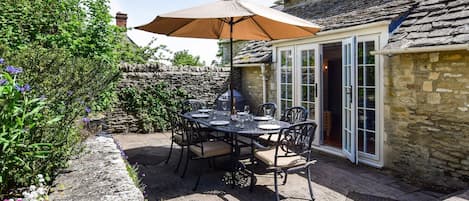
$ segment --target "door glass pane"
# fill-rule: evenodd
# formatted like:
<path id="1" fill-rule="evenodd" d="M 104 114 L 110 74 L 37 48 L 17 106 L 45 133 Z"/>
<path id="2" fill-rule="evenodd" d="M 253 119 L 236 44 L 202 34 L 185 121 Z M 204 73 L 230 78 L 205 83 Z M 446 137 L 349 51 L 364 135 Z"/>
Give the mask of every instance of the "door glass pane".
<path id="1" fill-rule="evenodd" d="M 367 88 L 366 91 L 366 107 L 369 108 L 375 108 L 375 89 L 373 88 Z"/>
<path id="2" fill-rule="evenodd" d="M 364 131 L 360 129 L 359 128 L 357 133 L 358 135 L 358 150 L 360 151 L 364 151 Z"/>
<path id="3" fill-rule="evenodd" d="M 363 50 L 364 52 L 363 43 L 358 43 L 358 64 L 363 64 L 364 57 Z"/>
<path id="4" fill-rule="evenodd" d="M 314 112 L 310 112 L 315 110 L 314 106 L 315 98 L 315 68 L 314 49 L 308 49 L 304 50 L 301 50 L 301 83 L 300 90 L 301 104 L 309 111 L 308 119 L 314 119 Z"/>
<path id="5" fill-rule="evenodd" d="M 366 85 L 369 86 L 375 86 L 375 66 L 373 65 L 374 66 L 367 65 L 366 70 L 366 74 L 364 75 L 366 80 Z"/>
<path id="6" fill-rule="evenodd" d="M 366 59 L 366 64 L 375 64 L 375 56 L 370 54 L 372 53 L 371 52 L 375 50 L 375 45 L 374 41 L 367 41 L 366 43 L 365 41 L 366 47 L 365 49 L 366 53 L 365 51 Z"/>
<path id="7" fill-rule="evenodd" d="M 366 145 L 365 149 L 366 147 L 366 152 L 370 154 L 375 154 L 375 144 L 376 146 L 375 137 L 375 133 L 373 132 L 366 132 L 366 139 L 365 143 Z"/>

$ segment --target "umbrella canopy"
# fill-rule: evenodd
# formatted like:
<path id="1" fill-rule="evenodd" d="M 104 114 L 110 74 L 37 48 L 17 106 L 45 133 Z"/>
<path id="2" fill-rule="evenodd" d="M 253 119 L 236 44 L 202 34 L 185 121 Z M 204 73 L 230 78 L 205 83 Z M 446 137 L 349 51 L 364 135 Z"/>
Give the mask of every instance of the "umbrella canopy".
<path id="1" fill-rule="evenodd" d="M 231 70 L 233 70 L 233 50 L 232 43 L 233 39 L 244 40 L 272 40 L 296 38 L 311 36 L 320 30 L 320 26 L 299 18 L 268 7 L 262 6 L 239 0 L 221 0 L 216 2 L 164 14 L 157 16 L 152 22 L 135 28 L 146 31 L 170 36 L 215 39 L 230 39 L 230 50 L 231 58 L 230 62 Z M 232 77 L 231 73 L 230 80 L 231 98 L 232 114 L 235 114 Z"/>
<path id="2" fill-rule="evenodd" d="M 230 39 L 230 22 L 233 26 L 232 38 L 242 40 L 271 40 L 295 38 L 311 36 L 321 28 L 317 25 L 302 19 L 268 7 L 258 5 L 244 1 L 232 0 L 223 0 L 191 8 L 160 15 L 156 17 L 153 21 L 145 25 L 140 26 L 135 28 L 145 31 L 179 37 L 207 38 L 212 39 Z"/>

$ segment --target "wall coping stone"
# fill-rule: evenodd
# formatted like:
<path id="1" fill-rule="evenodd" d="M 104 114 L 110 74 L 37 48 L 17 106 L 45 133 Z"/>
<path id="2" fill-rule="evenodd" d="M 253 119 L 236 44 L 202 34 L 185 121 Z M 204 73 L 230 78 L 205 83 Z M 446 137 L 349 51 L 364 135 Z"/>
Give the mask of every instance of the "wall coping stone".
<path id="1" fill-rule="evenodd" d="M 153 72 L 229 72 L 231 68 L 227 67 L 207 66 L 171 66 L 163 64 L 158 63 L 136 64 L 121 63 L 120 66 L 120 70 L 123 72 L 146 72 L 144 73 Z"/>
<path id="2" fill-rule="evenodd" d="M 63 171 L 56 179 L 52 188 L 52 192 L 49 196 L 50 200 L 59 201 L 87 201 L 91 200 L 110 201 L 143 201 L 144 197 L 141 191 L 135 186 L 126 169 L 126 165 L 117 146 L 112 137 L 106 136 L 99 136 L 87 139 L 83 144 L 85 149 L 78 157 L 70 160 L 68 168 Z"/>

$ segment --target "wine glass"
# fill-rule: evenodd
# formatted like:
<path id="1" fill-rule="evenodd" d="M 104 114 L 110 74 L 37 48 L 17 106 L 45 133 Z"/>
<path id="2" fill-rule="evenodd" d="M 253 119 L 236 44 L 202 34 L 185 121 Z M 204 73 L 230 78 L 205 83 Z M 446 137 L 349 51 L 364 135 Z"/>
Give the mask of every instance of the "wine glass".
<path id="1" fill-rule="evenodd" d="M 245 118 L 243 114 L 242 116 L 240 116 L 239 115 L 238 120 L 240 123 L 240 128 L 242 128 L 243 130 L 244 126 L 244 123 L 246 119 Z"/>
<path id="2" fill-rule="evenodd" d="M 244 111 L 247 115 L 248 114 L 250 113 L 250 109 L 249 105 L 245 105 L 244 107 Z"/>
<path id="3" fill-rule="evenodd" d="M 228 103 L 226 101 L 222 101 L 221 104 L 222 109 L 223 111 L 227 111 L 228 109 Z"/>
<path id="4" fill-rule="evenodd" d="M 264 116 L 268 117 L 272 117 L 271 112 L 272 111 L 271 108 L 265 108 L 264 112 Z"/>

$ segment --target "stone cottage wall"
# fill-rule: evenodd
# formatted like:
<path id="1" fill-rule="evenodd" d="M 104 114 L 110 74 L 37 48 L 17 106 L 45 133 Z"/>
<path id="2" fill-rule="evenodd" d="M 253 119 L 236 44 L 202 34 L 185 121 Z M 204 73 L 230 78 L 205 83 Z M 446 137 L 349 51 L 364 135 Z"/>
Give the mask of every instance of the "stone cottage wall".
<path id="1" fill-rule="evenodd" d="M 241 88 L 241 92 L 247 99 L 252 111 L 255 112 L 258 106 L 263 103 L 263 86 L 262 69 L 258 66 L 252 67 L 241 67 L 241 81 L 242 85 Z M 266 99 L 268 103 L 270 101 L 268 97 L 269 95 L 270 78 L 271 78 L 269 65 L 265 65 L 266 87 L 266 91 L 267 95 Z"/>
<path id="2" fill-rule="evenodd" d="M 219 95 L 228 89 L 229 81 L 230 69 L 225 67 L 180 67 L 166 66 L 158 64 L 138 64 L 134 65 L 128 64 L 121 64 L 122 78 L 118 86 L 118 90 L 131 86 L 135 86 L 141 88 L 163 81 L 169 83 L 171 88 L 179 87 L 187 91 L 190 96 L 207 101 L 211 105 Z M 116 107 L 108 114 L 106 119 L 107 131 L 111 133 L 117 133 L 138 132 L 140 129 L 137 123 L 137 119 L 132 115 L 127 113 L 119 106 L 119 102 Z M 234 76 L 234 80 L 239 80 L 239 71 L 235 71 Z M 240 88 L 240 81 L 235 81 L 235 88 Z"/>
<path id="3" fill-rule="evenodd" d="M 389 64 L 385 68 L 385 95 L 384 100 L 385 108 L 384 112 L 385 132 L 385 166 L 389 167 L 400 173 L 407 178 L 434 187 L 450 190 L 469 186 L 469 51 L 452 51 L 446 52 L 403 54 L 399 54 L 389 57 Z"/>

